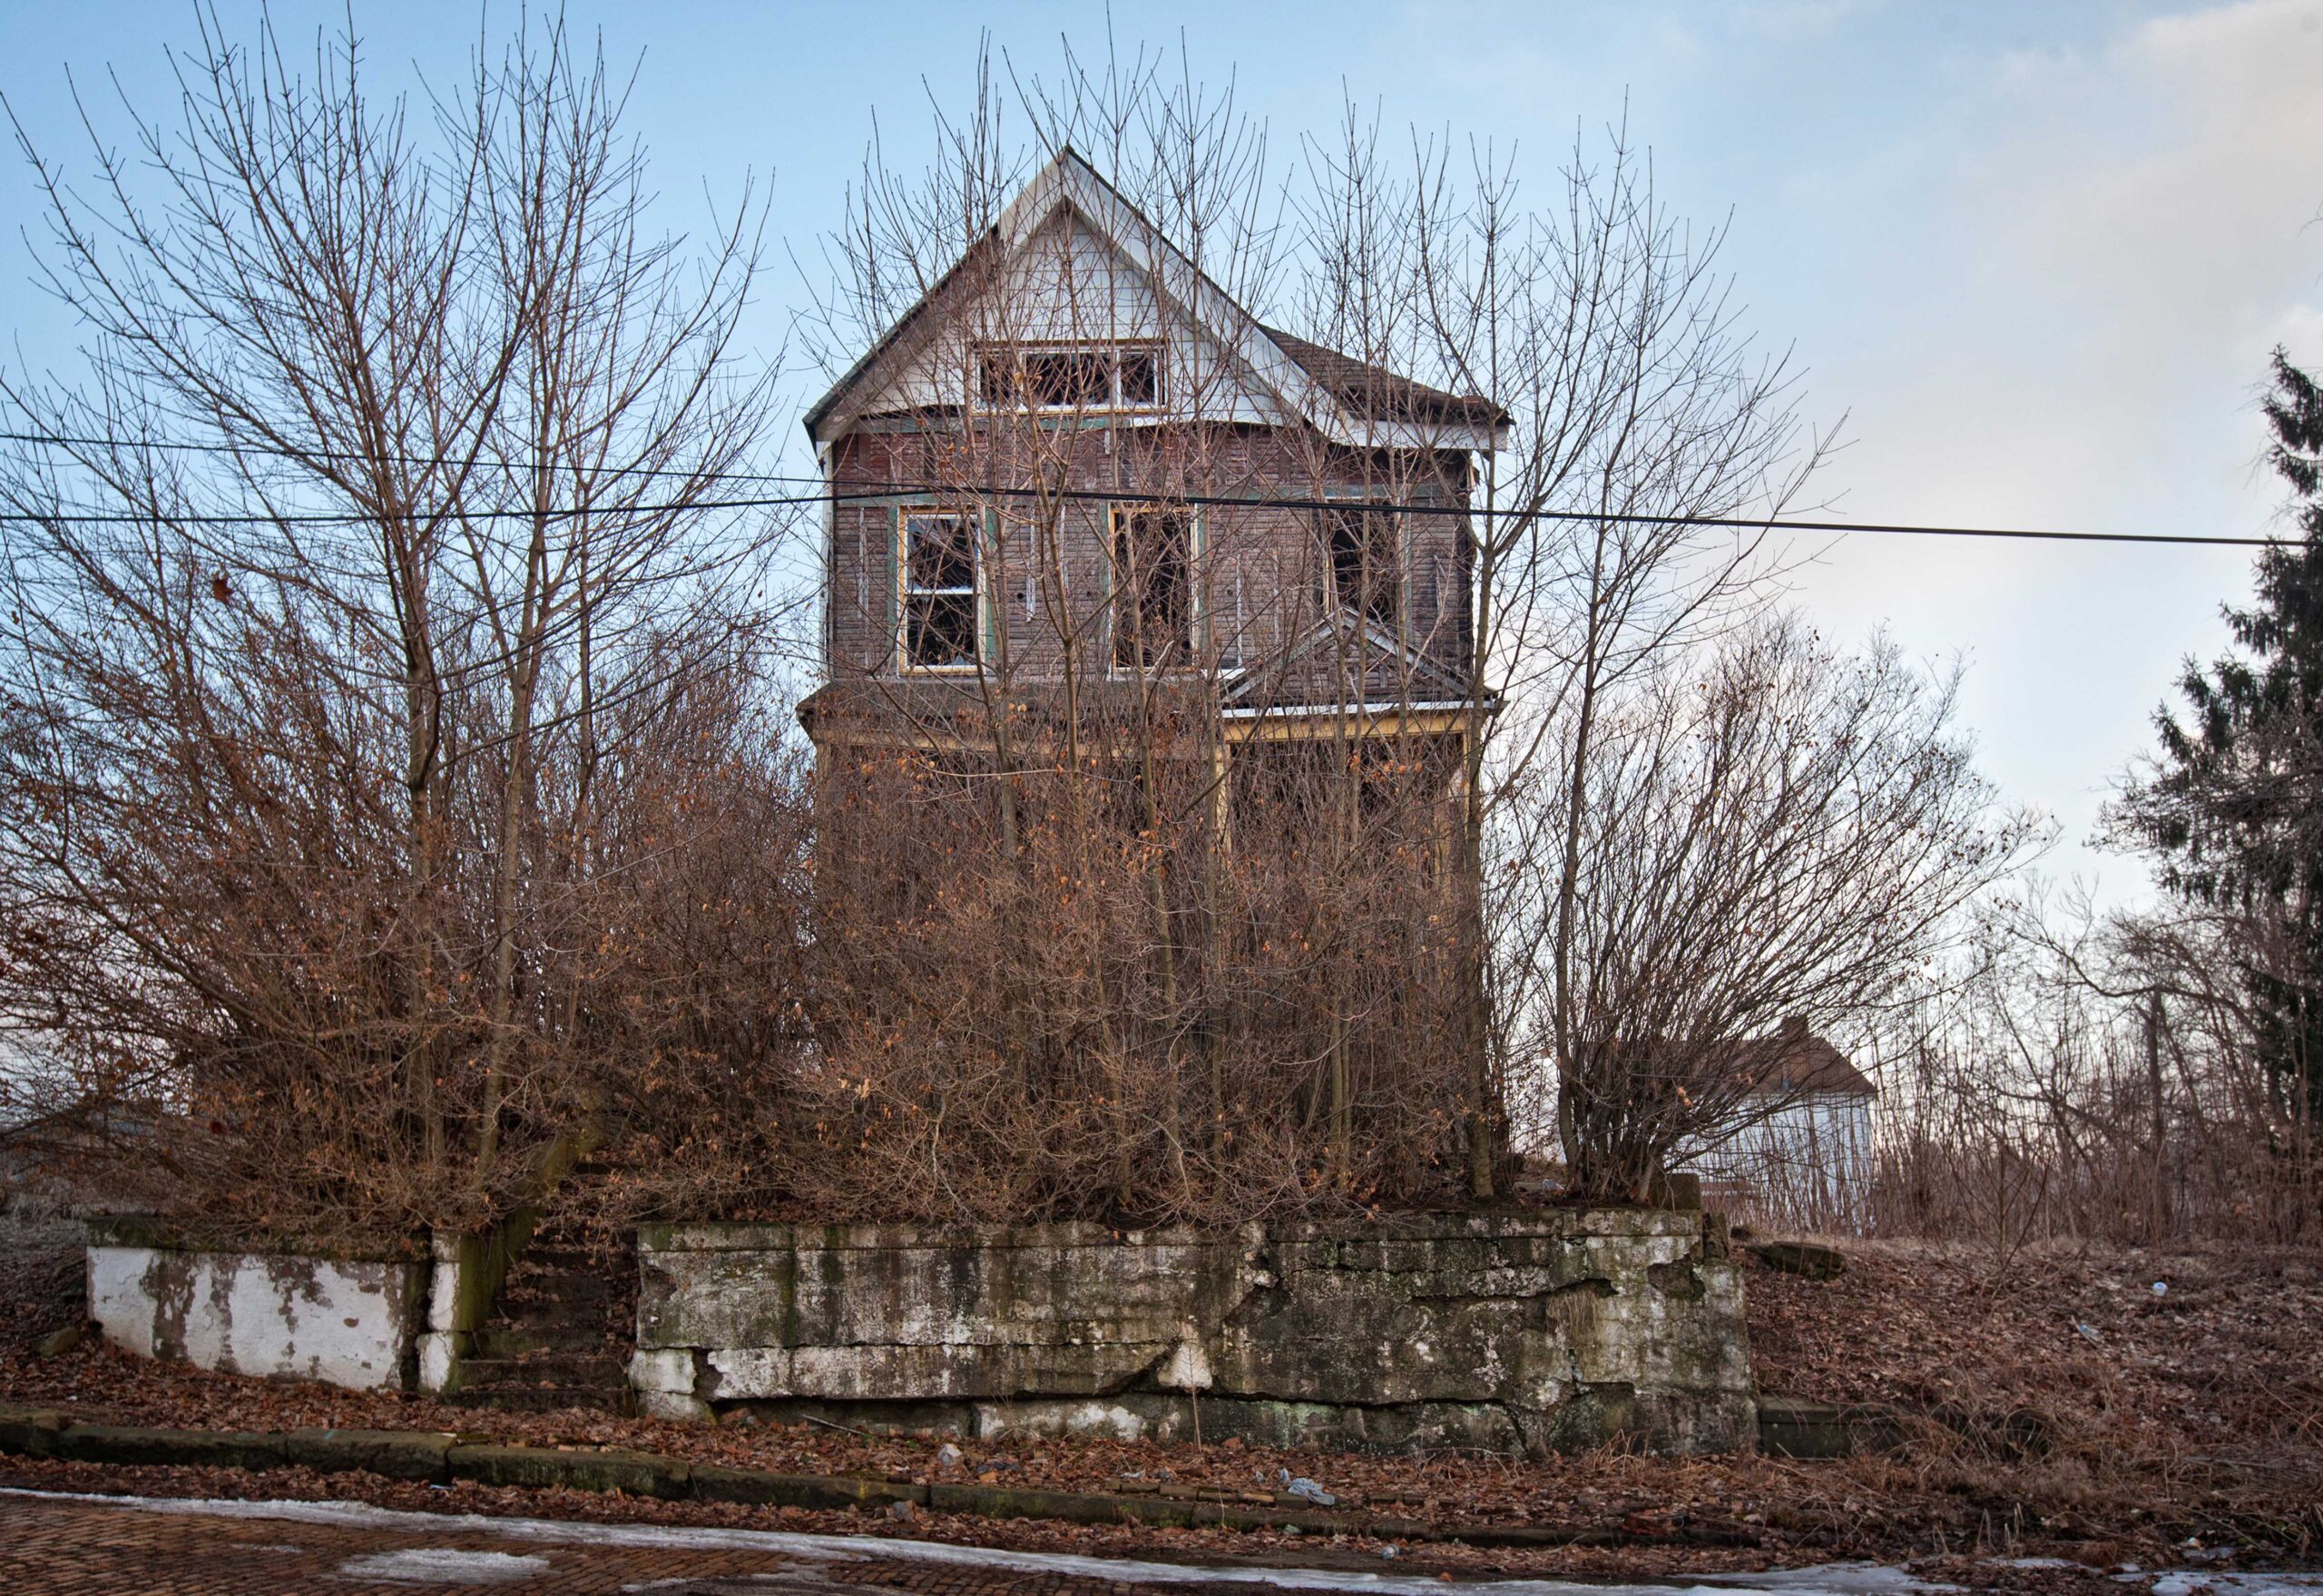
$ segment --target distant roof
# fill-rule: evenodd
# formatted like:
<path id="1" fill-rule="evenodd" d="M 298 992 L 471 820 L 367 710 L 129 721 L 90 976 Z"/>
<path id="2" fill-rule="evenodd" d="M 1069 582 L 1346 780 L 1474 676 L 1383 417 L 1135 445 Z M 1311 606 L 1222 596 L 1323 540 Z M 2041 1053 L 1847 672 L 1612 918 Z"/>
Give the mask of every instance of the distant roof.
<path id="1" fill-rule="evenodd" d="M 1504 425 L 1510 419 L 1505 411 L 1485 397 L 1451 394 L 1302 338 L 1263 323 L 1260 328 L 1318 385 L 1352 412 L 1382 420 L 1456 421 Z"/>
<path id="2" fill-rule="evenodd" d="M 1805 1092 L 1831 1092 L 1854 1096 L 1877 1096 L 1877 1088 L 1848 1059 L 1823 1036 L 1788 1029 L 1772 1035 L 1751 1039 L 1740 1044 L 1737 1062 L 1742 1073 L 1752 1082 L 1752 1092 L 1769 1095 Z"/>

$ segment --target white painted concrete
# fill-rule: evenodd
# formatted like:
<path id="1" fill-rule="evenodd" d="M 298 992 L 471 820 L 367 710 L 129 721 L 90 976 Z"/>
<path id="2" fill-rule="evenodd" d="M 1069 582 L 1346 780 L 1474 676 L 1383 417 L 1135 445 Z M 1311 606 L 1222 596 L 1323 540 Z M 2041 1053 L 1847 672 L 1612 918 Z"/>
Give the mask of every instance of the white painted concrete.
<path id="1" fill-rule="evenodd" d="M 139 1356 L 240 1374 L 313 1379 L 356 1390 L 401 1386 L 407 1358 L 413 1349 L 426 1267 L 419 1262 L 181 1250 L 156 1246 L 92 1244 L 87 1250 L 89 1312 L 109 1340 Z"/>

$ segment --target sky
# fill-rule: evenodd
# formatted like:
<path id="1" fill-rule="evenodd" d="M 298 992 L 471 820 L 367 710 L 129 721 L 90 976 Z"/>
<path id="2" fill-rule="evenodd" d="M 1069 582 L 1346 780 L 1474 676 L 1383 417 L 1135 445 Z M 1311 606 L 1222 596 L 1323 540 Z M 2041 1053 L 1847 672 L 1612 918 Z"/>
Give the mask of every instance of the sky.
<path id="1" fill-rule="evenodd" d="M 1064 36 L 1083 54 L 1146 43 L 1184 52 L 1193 75 L 1236 90 L 1280 152 L 1330 126 L 1347 96 L 1387 122 L 1509 144 L 1543 198 L 1576 132 L 1623 118 L 1675 211 L 1732 227 L 1723 258 L 1755 337 L 1804 368 L 1808 414 L 1847 439 L 1813 495 L 1850 520 L 2242 536 L 2280 530 L 2281 490 L 2264 470 L 2259 398 L 2269 348 L 2323 364 L 2323 3 L 1946 5 L 1935 0 L 1738 0 L 1738 4 L 1377 4 L 1342 0 L 1102 7 L 1095 5 L 569 5 L 566 16 L 639 71 L 629 114 L 668 204 L 689 214 L 761 183 L 778 251 L 746 334 L 771 355 L 804 295 L 785 257 L 832 227 L 877 122 L 895 159 L 926 148 L 931 104 L 965 105 L 980 38 L 1032 69 L 1054 69 Z M 1812 543 L 1791 598 L 1828 635 L 1853 641 L 1883 628 L 1916 658 L 1965 663 L 1963 720 L 2004 793 L 2053 816 L 2059 839 L 2046 867 L 2091 881 L 2106 902 L 2141 896 L 2142 866 L 2090 847 L 2107 791 L 2151 739 L 2151 721 L 2189 655 L 2210 658 L 2225 641 L 2220 607 L 2249 593 L 2249 551 L 1855 536 Z M 8 0 L 0 86 L 16 120 L 76 175 L 89 171 L 66 73 L 118 138 L 114 86 L 141 106 L 166 107 L 173 92 L 166 50 L 197 37 L 189 5 Z M 32 283 L 22 234 L 40 222 L 28 170 L 0 164 L 0 362 L 69 367 L 73 332 Z M 353 0 L 375 80 L 458 78 L 479 32 L 475 5 Z M 271 15 L 289 38 L 342 24 L 347 6 L 276 3 Z M 220 0 L 227 35 L 250 38 L 257 6 Z"/>

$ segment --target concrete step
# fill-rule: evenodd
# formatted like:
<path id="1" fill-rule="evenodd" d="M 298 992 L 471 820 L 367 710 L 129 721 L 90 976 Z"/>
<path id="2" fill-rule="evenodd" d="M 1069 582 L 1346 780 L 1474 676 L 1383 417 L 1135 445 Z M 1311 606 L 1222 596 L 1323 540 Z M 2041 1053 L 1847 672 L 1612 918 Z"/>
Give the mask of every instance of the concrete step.
<path id="1" fill-rule="evenodd" d="M 547 1354 L 567 1354 L 603 1356 L 613 1356 L 608 1332 L 598 1315 L 567 1315 L 561 1322 L 546 1323 L 530 1316 L 522 1323 L 497 1321 L 475 1331 L 473 1358 L 508 1359 Z"/>
<path id="2" fill-rule="evenodd" d="M 606 1251 L 610 1238 L 563 1215 L 535 1230 L 515 1261 L 486 1324 L 475 1330 L 470 1356 L 464 1359 L 456 1403 L 534 1413 L 577 1406 L 612 1412 L 631 1412 L 632 1398 L 627 1385 L 628 1341 L 635 1313 L 636 1268 L 618 1253 Z"/>
<path id="3" fill-rule="evenodd" d="M 626 1388 L 627 1372 L 620 1359 L 594 1350 L 579 1352 L 535 1352 L 512 1356 L 476 1356 L 464 1361 L 461 1382 L 463 1389 L 502 1387 L 580 1386 Z"/>
<path id="4" fill-rule="evenodd" d="M 601 1277 L 608 1273 L 613 1262 L 596 1251 L 584 1246 L 547 1244 L 536 1238 L 519 1257 L 513 1272 L 565 1272 Z"/>
<path id="5" fill-rule="evenodd" d="M 594 1386 L 560 1387 L 553 1386 L 464 1387 L 448 1399 L 453 1405 L 536 1414 L 578 1408 L 626 1415 L 632 1411 L 628 1390 Z"/>
<path id="6" fill-rule="evenodd" d="M 517 1272 L 504 1288 L 500 1298 L 503 1312 L 511 1317 L 521 1317 L 523 1305 L 551 1302 L 603 1304 L 611 1299 L 613 1285 L 603 1278 L 572 1273 L 540 1273 L 529 1275 Z"/>

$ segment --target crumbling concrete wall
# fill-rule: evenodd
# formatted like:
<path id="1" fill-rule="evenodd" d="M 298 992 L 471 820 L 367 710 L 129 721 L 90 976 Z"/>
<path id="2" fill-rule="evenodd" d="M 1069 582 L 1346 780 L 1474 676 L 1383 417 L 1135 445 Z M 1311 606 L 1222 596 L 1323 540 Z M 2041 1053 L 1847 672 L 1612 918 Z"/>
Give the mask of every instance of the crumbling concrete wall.
<path id="1" fill-rule="evenodd" d="M 93 1220 L 87 1246 L 88 1313 L 110 1340 L 136 1355 L 247 1375 L 303 1377 L 356 1389 L 405 1389 L 413 1384 L 417 1340 L 425 1317 L 429 1268 L 425 1255 L 322 1256 L 204 1248 L 149 1220 Z"/>
<path id="2" fill-rule="evenodd" d="M 1124 1235 L 1085 1224 L 984 1230 L 882 1226 L 701 1225 L 646 1227 L 641 1233 L 642 1288 L 632 1380 L 645 1410 L 669 1416 L 754 1414 L 989 1435 L 1017 1431 L 1222 1438 L 1387 1449 L 1454 1445 L 1533 1455 L 1629 1436 L 1670 1452 L 1713 1452 L 1750 1447 L 1755 1421 L 1739 1277 L 1719 1231 L 1698 1213 L 1603 1210 L 1392 1217 L 1361 1227 L 1249 1227 L 1221 1238 L 1174 1230 Z"/>

